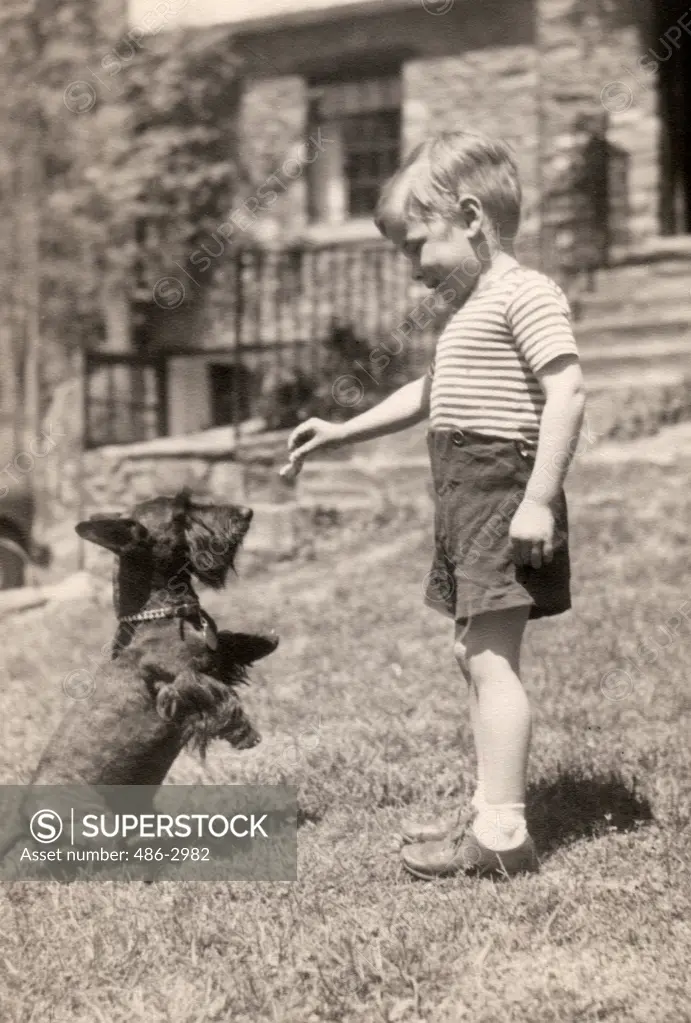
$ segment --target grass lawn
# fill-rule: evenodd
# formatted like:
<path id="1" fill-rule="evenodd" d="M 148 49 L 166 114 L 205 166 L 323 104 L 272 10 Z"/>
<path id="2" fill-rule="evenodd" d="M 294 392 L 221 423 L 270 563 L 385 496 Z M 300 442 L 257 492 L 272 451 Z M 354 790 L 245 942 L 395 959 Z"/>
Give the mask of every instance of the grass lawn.
<path id="1" fill-rule="evenodd" d="M 282 637 L 280 649 L 264 663 L 246 700 L 266 739 L 255 751 L 239 754 L 215 747 L 205 768 L 186 755 L 177 762 L 171 782 L 295 782 L 301 795 L 298 884 L 15 884 L 0 891 L 0 1018 L 5 1023 L 241 1023 L 523 1021 L 666 1021 L 691 1019 L 690 782 L 691 693 L 687 669 L 691 623 L 675 614 L 683 603 L 690 614 L 688 460 L 673 467 L 635 464 L 601 466 L 583 461 L 574 467 L 569 488 L 573 533 L 574 610 L 562 618 L 529 626 L 522 670 L 536 709 L 529 811 L 544 866 L 540 875 L 507 883 L 456 878 L 428 885 L 401 873 L 392 840 L 402 815 L 428 815 L 455 805 L 473 790 L 473 756 L 463 687 L 452 660 L 450 624 L 421 605 L 431 541 L 431 522 L 397 521 L 324 548 L 317 559 L 238 580 L 224 595 L 206 595 L 205 605 L 227 627 L 274 627 Z M 25 781 L 61 708 L 63 679 L 110 639 L 113 618 L 109 608 L 74 604 L 55 613 L 29 612 L 6 622 L 0 655 L 3 701 L 0 779 Z"/>

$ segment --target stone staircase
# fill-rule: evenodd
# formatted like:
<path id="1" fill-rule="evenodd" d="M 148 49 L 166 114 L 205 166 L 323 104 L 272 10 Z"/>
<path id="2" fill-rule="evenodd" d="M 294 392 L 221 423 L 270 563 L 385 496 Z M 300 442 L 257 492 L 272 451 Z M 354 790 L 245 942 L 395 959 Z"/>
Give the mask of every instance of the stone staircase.
<path id="1" fill-rule="evenodd" d="M 572 295 L 579 345 L 584 368 L 591 390 L 656 382 L 673 382 L 691 373 L 691 239 L 672 239 L 667 243 L 658 240 L 654 246 L 627 254 L 626 262 L 595 272 L 590 290 L 584 289 Z"/>

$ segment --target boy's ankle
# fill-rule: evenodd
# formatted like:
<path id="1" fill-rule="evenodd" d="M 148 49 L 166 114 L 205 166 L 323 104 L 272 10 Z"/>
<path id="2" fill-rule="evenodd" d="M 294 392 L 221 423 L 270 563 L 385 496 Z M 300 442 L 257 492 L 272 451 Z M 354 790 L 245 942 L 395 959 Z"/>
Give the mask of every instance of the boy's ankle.
<path id="1" fill-rule="evenodd" d="M 480 842 L 487 848 L 493 851 L 504 851 L 516 848 L 524 843 L 528 836 L 528 832 L 525 817 L 525 804 L 489 804 L 485 803 L 476 816 L 472 826 L 473 833 Z"/>

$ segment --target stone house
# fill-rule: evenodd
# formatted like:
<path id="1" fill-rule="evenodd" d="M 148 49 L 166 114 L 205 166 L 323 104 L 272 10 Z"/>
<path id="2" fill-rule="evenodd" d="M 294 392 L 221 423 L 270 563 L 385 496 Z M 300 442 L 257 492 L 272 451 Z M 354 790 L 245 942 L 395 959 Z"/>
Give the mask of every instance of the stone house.
<path id="1" fill-rule="evenodd" d="M 610 240 L 615 258 L 658 237 L 691 233 L 691 142 L 686 128 L 691 107 L 691 11 L 678 0 L 490 0 L 472 6 L 464 0 L 375 0 L 369 3 L 323 1 L 253 4 L 251 18 L 241 19 L 242 5 L 207 0 L 194 6 L 195 21 L 236 22 L 238 48 L 250 60 L 245 99 L 244 148 L 257 176 L 279 170 L 268 160 L 299 154 L 300 146 L 321 129 L 331 142 L 270 210 L 261 211 L 265 235 L 279 230 L 310 241 L 376 237 L 369 218 L 378 186 L 401 156 L 429 132 L 468 126 L 505 137 L 517 150 L 525 189 L 524 244 L 538 237 L 543 205 L 568 175 L 583 130 L 603 135 L 609 149 L 625 158 L 627 195 L 616 195 L 616 182 L 609 182 L 618 235 Z"/>
<path id="2" fill-rule="evenodd" d="M 581 271 L 588 271 L 590 292 L 576 302 L 587 323 L 623 310 L 611 303 L 607 280 L 623 279 L 613 290 L 620 298 L 633 290 L 653 300 L 660 259 L 681 271 L 691 232 L 691 14 L 680 0 L 492 0 L 472 5 L 464 0 L 267 0 L 250 4 L 227 0 L 199 0 L 193 5 L 165 0 L 167 26 L 231 25 L 246 74 L 240 133 L 242 157 L 254 186 L 230 214 L 225 236 L 274 251 L 290 250 L 276 289 L 284 295 L 272 316 L 269 277 L 253 276 L 248 288 L 256 300 L 246 335 L 238 339 L 237 320 L 211 297 L 205 322 L 194 331 L 206 353 L 169 362 L 167 433 L 180 434 L 228 421 L 228 393 L 235 357 L 229 350 L 237 341 L 318 344 L 333 317 L 348 319 L 362 335 L 387 337 L 421 296 L 405 282 L 406 270 L 379 237 L 370 217 L 378 188 L 405 153 L 431 130 L 468 127 L 503 136 L 516 147 L 526 197 L 519 247 L 525 261 L 559 274 L 572 289 Z M 181 318 L 164 321 L 156 344 L 162 349 L 189 334 L 189 325 Z M 147 10 L 162 8 L 152 0 L 130 0 L 130 24 L 146 32 Z M 224 246 L 216 237 L 197 256 L 201 271 Z M 666 300 L 680 283 L 663 273 Z M 585 352 L 599 372 L 598 352 Z M 638 267 L 627 276 L 618 267 Z M 269 312 L 261 315 L 261 295 Z"/>
<path id="3" fill-rule="evenodd" d="M 664 388 L 688 374 L 691 312 L 691 14 L 679 0 L 466 0 L 329 0 L 130 0 L 130 23 L 139 40 L 149 29 L 151 12 L 168 27 L 232 26 L 245 77 L 240 129 L 241 149 L 252 185 L 207 246 L 190 260 L 197 275 L 225 251 L 228 236 L 247 245 L 246 257 L 224 270 L 194 323 L 181 310 L 164 309 L 149 333 L 139 380 L 147 404 L 145 425 L 124 436 L 100 434 L 84 457 L 52 462 L 43 485 L 55 517 L 63 520 L 185 482 L 205 492 L 271 505 L 296 498 L 276 491 L 274 459 L 282 457 L 285 437 L 266 434 L 248 454 L 223 424 L 255 420 L 250 391 L 265 377 L 278 351 L 314 363 L 335 321 L 391 353 L 374 363 L 353 365 L 343 405 L 369 388 L 403 350 L 416 352 L 424 366 L 432 339 L 432 314 L 409 281 L 406 264 L 379 237 L 370 218 L 377 188 L 406 152 L 430 130 L 470 127 L 506 137 L 516 148 L 526 197 L 519 248 L 524 260 L 557 274 L 571 292 L 586 375 L 592 394 L 621 385 Z M 101 387 L 92 407 L 118 406 L 123 392 L 114 384 L 119 372 L 127 389 L 127 335 L 115 332 L 87 376 L 87 386 Z M 74 415 L 75 395 L 64 395 L 55 417 L 89 439 L 89 401 L 81 424 Z M 339 486 L 331 476 L 324 485 L 331 496 Z M 372 483 L 363 477 L 362 495 Z"/>

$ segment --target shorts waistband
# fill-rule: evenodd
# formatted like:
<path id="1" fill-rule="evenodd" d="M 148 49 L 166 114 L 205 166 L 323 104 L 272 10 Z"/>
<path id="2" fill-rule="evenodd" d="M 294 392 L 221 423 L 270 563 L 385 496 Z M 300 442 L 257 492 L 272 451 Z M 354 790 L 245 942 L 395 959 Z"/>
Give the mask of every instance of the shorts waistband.
<path id="1" fill-rule="evenodd" d="M 513 446 L 523 457 L 534 456 L 537 450 L 536 446 L 530 444 L 523 440 L 479 433 L 474 430 L 443 428 L 441 429 L 430 429 L 427 433 L 428 440 L 431 444 L 437 439 L 442 443 L 446 444 L 450 443 L 458 447 L 463 447 L 471 444 L 504 445 Z"/>

